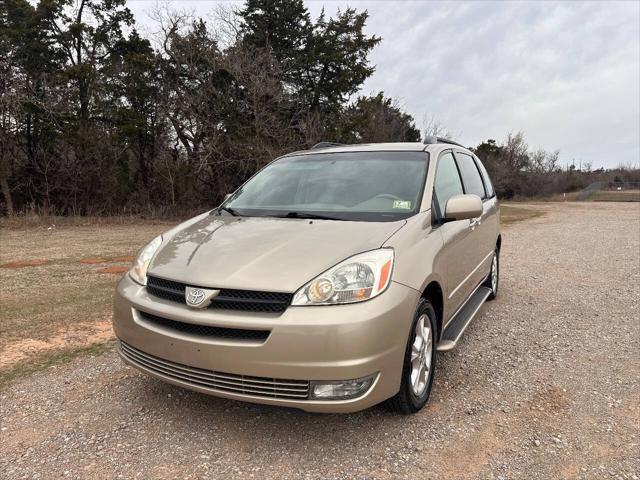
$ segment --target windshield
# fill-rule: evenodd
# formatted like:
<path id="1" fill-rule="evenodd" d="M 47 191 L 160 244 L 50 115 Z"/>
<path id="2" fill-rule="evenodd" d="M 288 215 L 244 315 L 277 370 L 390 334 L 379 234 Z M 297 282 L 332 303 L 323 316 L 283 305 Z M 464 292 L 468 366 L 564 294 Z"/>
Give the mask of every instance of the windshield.
<path id="1" fill-rule="evenodd" d="M 280 159 L 267 166 L 253 177 L 227 201 L 222 208 L 242 216 L 277 216 L 303 218 L 323 218 L 341 220 L 372 221 L 393 221 L 409 217 L 419 211 L 427 170 L 427 154 L 423 152 L 356 152 L 352 153 L 328 153 L 291 156 Z"/>

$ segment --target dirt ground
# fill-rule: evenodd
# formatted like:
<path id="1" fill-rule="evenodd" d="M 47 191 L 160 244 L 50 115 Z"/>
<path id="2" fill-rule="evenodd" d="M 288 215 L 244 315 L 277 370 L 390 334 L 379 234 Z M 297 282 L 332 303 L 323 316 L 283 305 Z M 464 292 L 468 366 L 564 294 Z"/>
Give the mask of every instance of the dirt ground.
<path id="1" fill-rule="evenodd" d="M 503 236 L 501 287 L 498 299 L 484 306 L 455 351 L 439 356 L 431 404 L 416 416 L 397 416 L 379 406 L 353 415 L 320 415 L 218 399 L 163 384 L 121 364 L 107 339 L 111 292 L 118 276 L 96 270 L 127 264 L 114 258 L 132 255 L 140 244 L 168 226 L 120 227 L 69 227 L 53 233 L 44 228 L 3 231 L 0 263 L 46 259 L 48 264 L 0 268 L 2 314 L 0 356 L 9 369 L 45 354 L 37 348 L 23 359 L 6 360 L 7 355 L 20 355 L 24 342 L 61 343 L 67 347 L 102 342 L 105 348 L 46 366 L 35 372 L 6 381 L 0 389 L 0 470 L 2 478 L 359 478 L 597 478 L 640 479 L 640 205 L 636 203 L 551 203 L 520 207 L 541 210 L 544 214 L 506 225 Z M 91 249 L 80 241 L 88 235 L 95 240 Z M 105 261 L 80 263 L 89 257 Z M 85 294 L 97 290 L 97 299 Z"/>
<path id="2" fill-rule="evenodd" d="M 116 282 L 129 267 L 137 250 L 146 242 L 171 226 L 165 223 L 144 223 L 140 225 L 45 225 L 20 228 L 3 228 L 0 233 L 0 383 L 10 370 L 25 361 L 47 360 L 47 355 L 55 351 L 79 348 L 112 338 L 111 317 L 111 301 Z"/>

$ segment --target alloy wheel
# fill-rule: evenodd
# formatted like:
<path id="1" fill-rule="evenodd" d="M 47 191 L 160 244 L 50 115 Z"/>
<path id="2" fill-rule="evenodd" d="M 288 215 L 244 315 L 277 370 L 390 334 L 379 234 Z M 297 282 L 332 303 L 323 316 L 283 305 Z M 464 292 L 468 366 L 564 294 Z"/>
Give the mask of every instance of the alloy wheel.
<path id="1" fill-rule="evenodd" d="M 497 291 L 498 279 L 498 259 L 497 255 L 494 254 L 493 261 L 492 259 L 491 276 L 491 288 L 494 295 Z"/>
<path id="2" fill-rule="evenodd" d="M 419 317 L 416 323 L 415 332 L 415 337 L 412 345 L 411 354 L 411 384 L 413 393 L 418 397 L 423 396 L 428 384 L 431 371 L 431 367 L 433 346 L 433 334 L 429 317 L 425 313 Z"/>

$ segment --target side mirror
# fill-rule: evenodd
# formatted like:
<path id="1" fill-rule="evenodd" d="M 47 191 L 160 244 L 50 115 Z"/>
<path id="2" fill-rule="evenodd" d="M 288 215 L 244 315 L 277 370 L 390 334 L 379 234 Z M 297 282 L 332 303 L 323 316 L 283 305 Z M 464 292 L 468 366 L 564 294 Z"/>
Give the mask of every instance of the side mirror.
<path id="1" fill-rule="evenodd" d="M 226 202 L 232 195 L 232 193 L 227 193 L 224 197 L 223 202 Z"/>
<path id="2" fill-rule="evenodd" d="M 479 196 L 472 194 L 464 194 L 462 195 L 456 195 L 452 197 L 447 201 L 445 209 L 445 221 L 454 221 L 477 218 L 481 215 L 483 210 L 482 201 Z"/>

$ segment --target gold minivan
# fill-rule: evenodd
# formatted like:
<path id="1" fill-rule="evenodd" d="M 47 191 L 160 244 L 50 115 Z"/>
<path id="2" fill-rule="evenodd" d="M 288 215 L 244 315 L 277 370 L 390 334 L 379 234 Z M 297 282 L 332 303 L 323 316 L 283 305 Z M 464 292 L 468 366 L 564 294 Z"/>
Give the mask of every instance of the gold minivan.
<path id="1" fill-rule="evenodd" d="M 424 143 L 396 143 L 345 145 L 325 143 L 280 157 L 258 172 L 216 208 L 187 221 L 152 240 L 141 252 L 116 289 L 113 321 L 120 355 L 126 362 L 147 373 L 175 385 L 226 398 L 298 408 L 318 412 L 354 412 L 385 401 L 399 413 L 417 413 L 428 401 L 436 364 L 436 351 L 451 351 L 485 300 L 497 296 L 501 239 L 497 198 L 486 170 L 475 154 L 452 141 L 428 136 Z"/>

